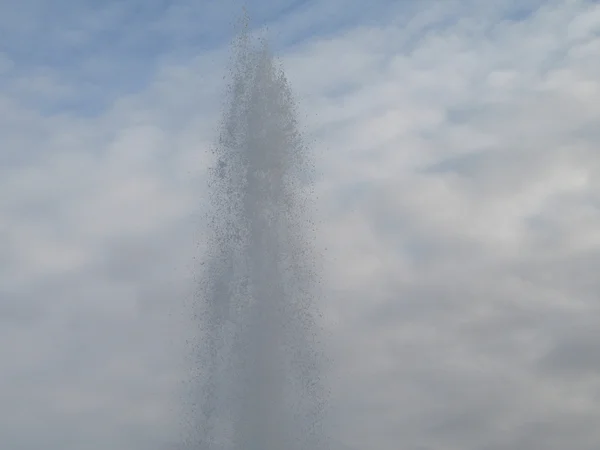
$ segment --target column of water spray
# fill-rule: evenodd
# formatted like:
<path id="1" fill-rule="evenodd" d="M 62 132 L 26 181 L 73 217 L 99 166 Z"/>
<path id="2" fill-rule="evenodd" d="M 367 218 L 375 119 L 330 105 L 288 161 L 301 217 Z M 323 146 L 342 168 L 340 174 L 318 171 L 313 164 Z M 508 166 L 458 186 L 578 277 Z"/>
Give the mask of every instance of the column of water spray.
<path id="1" fill-rule="evenodd" d="M 211 209 L 209 227 L 211 235 L 198 297 L 198 325 L 204 331 L 198 345 L 199 393 L 192 425 L 196 427 L 196 447 L 200 450 L 318 450 L 326 448 L 322 428 L 324 398 L 319 357 L 322 353 L 316 336 L 314 300 L 317 286 L 316 260 L 311 250 L 310 237 L 313 230 L 310 220 L 310 159 L 297 127 L 294 103 L 283 69 L 277 68 L 267 44 L 263 42 L 256 50 L 251 46 L 246 17 L 244 28 L 234 45 L 234 61 L 226 111 L 222 122 L 219 143 L 213 148 L 216 163 L 210 175 Z"/>

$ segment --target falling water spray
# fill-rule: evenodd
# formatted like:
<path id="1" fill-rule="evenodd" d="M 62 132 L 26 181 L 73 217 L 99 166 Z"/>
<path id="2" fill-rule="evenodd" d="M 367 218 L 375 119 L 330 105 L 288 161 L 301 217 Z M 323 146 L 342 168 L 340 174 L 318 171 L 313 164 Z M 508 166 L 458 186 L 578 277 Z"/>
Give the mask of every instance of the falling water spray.
<path id="1" fill-rule="evenodd" d="M 210 174 L 209 241 L 197 303 L 198 327 L 203 331 L 197 347 L 198 385 L 200 390 L 194 401 L 196 405 L 193 421 L 195 449 L 204 450 L 321 450 L 326 448 L 323 426 L 325 399 L 321 365 L 323 353 L 319 343 L 315 317 L 318 281 L 317 258 L 312 247 L 311 196 L 310 180 L 313 173 L 308 151 L 298 130 L 294 100 L 283 70 L 277 66 L 266 41 L 255 47 L 251 42 L 246 15 L 243 29 L 234 43 L 230 85 L 218 143 L 213 150 L 215 162 Z"/>

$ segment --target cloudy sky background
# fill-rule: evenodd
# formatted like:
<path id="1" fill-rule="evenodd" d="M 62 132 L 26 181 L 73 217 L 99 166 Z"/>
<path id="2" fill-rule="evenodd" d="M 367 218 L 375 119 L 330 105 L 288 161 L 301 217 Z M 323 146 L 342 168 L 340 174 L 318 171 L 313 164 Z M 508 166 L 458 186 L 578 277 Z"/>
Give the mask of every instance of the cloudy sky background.
<path id="1" fill-rule="evenodd" d="M 323 250 L 324 320 L 331 357 L 333 450 L 510 450 L 597 450 L 600 445 L 600 154 L 600 6 L 592 0 L 387 1 L 331 0 L 307 1 L 254 1 L 248 8 L 257 30 L 266 26 L 299 101 L 300 118 L 315 154 L 318 171 L 319 248 Z M 191 329 L 185 312 L 194 290 L 194 257 L 201 256 L 209 147 L 217 136 L 229 40 L 241 5 L 236 1 L 4 1 L 0 1 L 0 434 L 9 449 L 165 450 L 178 447 L 182 437 L 181 396 L 185 389 L 185 341 Z"/>

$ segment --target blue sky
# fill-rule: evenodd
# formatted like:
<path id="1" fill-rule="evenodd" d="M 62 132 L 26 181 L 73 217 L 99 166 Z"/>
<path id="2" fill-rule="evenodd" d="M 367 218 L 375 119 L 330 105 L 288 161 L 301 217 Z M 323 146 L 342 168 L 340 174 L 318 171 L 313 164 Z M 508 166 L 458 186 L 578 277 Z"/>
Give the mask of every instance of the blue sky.
<path id="1" fill-rule="evenodd" d="M 298 101 L 299 118 L 317 164 L 318 250 L 323 254 L 323 321 L 331 354 L 332 449 L 513 450 L 597 450 L 600 418 L 598 272 L 600 268 L 600 137 L 595 126 L 600 120 L 600 9 L 597 2 L 581 0 L 516 1 L 443 0 L 379 2 L 321 0 L 301 2 L 248 2 L 255 34 L 269 35 Z M 0 433 L 8 449 L 180 449 L 186 364 L 185 342 L 193 328 L 187 315 L 195 287 L 194 260 L 205 246 L 206 174 L 223 107 L 229 46 L 241 2 L 82 2 L 0 1 L 0 326 Z"/>
<path id="2" fill-rule="evenodd" d="M 78 2 L 64 1 L 51 3 L 23 1 L 17 9 L 7 2 L 2 7 L 2 47 L 4 64 L 3 83 L 11 84 L 25 77 L 36 77 L 65 90 L 63 97 L 56 93 L 42 92 L 48 96 L 42 100 L 39 89 L 29 101 L 40 102 L 39 107 L 49 113 L 60 111 L 78 114 L 98 114 L 120 96 L 144 90 L 162 63 L 188 60 L 203 52 L 221 48 L 229 42 L 241 9 L 239 2 L 228 0 L 220 2 L 126 1 L 94 2 Z M 278 38 L 275 42 L 276 48 L 335 32 L 369 19 L 375 20 L 391 7 L 388 2 L 374 2 L 366 11 L 359 2 L 346 2 L 343 6 L 311 1 L 266 1 L 246 5 L 256 27 L 271 27 Z"/>
<path id="3" fill-rule="evenodd" d="M 17 9 L 8 3 L 1 5 L 2 20 L 3 85 L 8 87 L 24 77 L 36 77 L 39 89 L 28 99 L 48 113 L 61 111 L 83 115 L 98 114 L 120 96 L 143 90 L 163 62 L 189 60 L 201 52 L 223 47 L 231 37 L 236 16 L 240 10 L 239 1 L 228 0 L 220 2 L 125 1 L 93 2 L 59 1 L 51 4 L 35 1 L 22 1 Z M 277 1 L 251 2 L 246 5 L 256 27 L 268 27 L 274 39 L 275 50 L 282 51 L 287 47 L 341 32 L 350 27 L 380 23 L 392 12 L 400 25 L 408 22 L 417 7 L 415 2 L 374 1 L 366 9 L 362 1 L 320 2 L 309 1 Z M 448 2 L 443 8 L 447 13 L 419 29 L 412 39 L 419 39 L 420 35 L 450 25 L 471 7 L 467 2 Z M 508 20 L 522 20 L 532 8 L 527 2 L 519 2 L 502 10 Z M 56 92 L 49 94 L 49 83 L 63 91 L 63 96 Z"/>

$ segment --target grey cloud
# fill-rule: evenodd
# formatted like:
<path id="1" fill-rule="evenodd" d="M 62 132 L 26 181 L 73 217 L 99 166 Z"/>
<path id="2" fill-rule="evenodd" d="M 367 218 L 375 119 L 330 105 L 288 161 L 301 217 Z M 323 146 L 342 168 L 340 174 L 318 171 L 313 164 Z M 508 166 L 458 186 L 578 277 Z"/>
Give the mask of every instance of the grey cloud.
<path id="1" fill-rule="evenodd" d="M 564 330 L 555 337 L 552 347 L 540 360 L 539 365 L 540 369 L 547 373 L 560 376 L 579 378 L 595 377 L 600 369 L 600 334 L 590 322 L 596 323 L 599 314 L 592 314 L 591 318 L 582 323 L 565 321 Z"/>
<path id="2" fill-rule="evenodd" d="M 45 315 L 44 307 L 40 305 L 31 298 L 30 293 L 19 293 L 15 294 L 10 292 L 0 292 L 0 323 L 7 327 L 28 325 L 36 322 Z"/>

